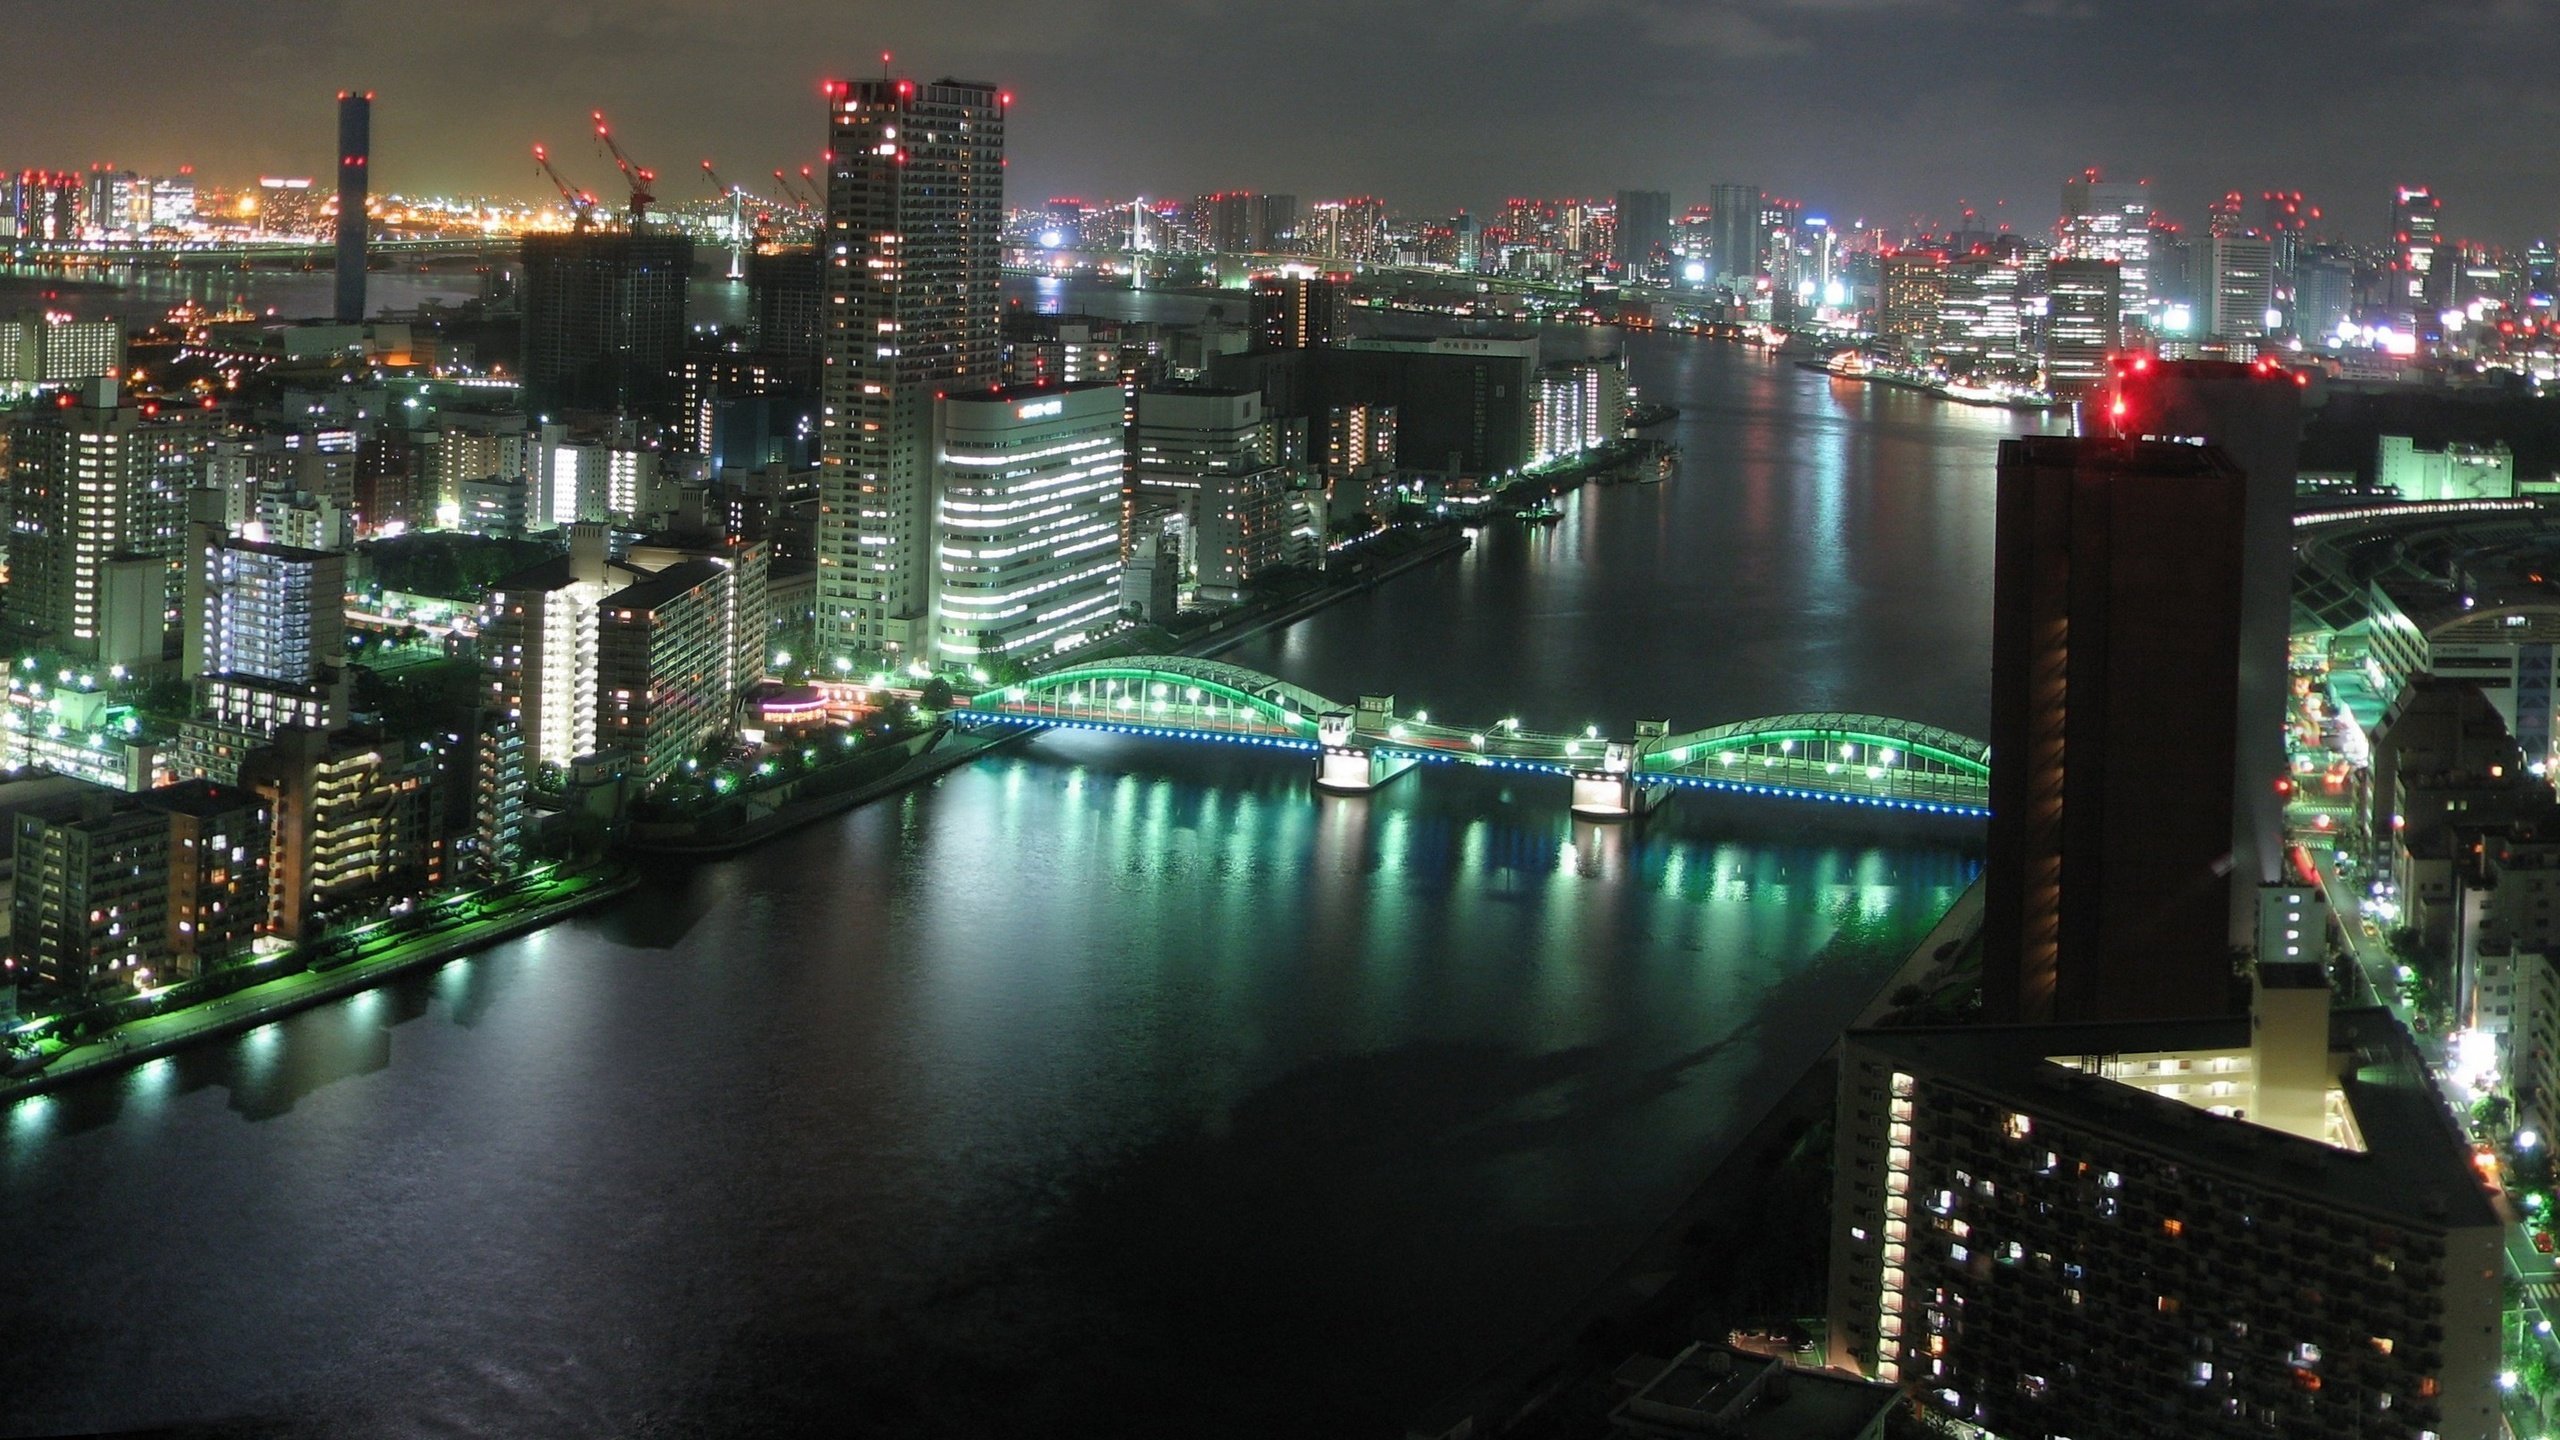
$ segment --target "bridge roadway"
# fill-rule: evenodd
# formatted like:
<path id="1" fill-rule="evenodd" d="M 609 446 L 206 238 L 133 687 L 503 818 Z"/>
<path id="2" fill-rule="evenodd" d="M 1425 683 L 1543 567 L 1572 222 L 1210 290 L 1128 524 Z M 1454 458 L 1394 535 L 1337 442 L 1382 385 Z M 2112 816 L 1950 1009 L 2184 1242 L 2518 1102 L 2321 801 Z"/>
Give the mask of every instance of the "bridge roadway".
<path id="1" fill-rule="evenodd" d="M 1586 819 L 1613 820 L 1637 816 L 1681 789 L 1714 790 L 1978 819 L 1988 818 L 1988 746 L 1970 737 L 1889 717 L 1833 713 L 1768 716 L 1675 734 L 1667 721 L 1638 721 L 1631 737 L 1603 737 L 1595 726 L 1578 735 L 1525 729 L 1516 718 L 1474 727 L 1397 711 L 1393 695 L 1365 695 L 1352 707 L 1251 669 L 1191 657 L 1139 656 L 1082 663 L 956 699 L 950 715 L 961 725 L 1059 726 L 1169 739 L 1231 743 L 1302 752 L 1315 758 L 1317 787 L 1333 793 L 1365 793 L 1424 763 L 1464 764 L 1556 775 L 1571 782 L 1573 813 Z"/>

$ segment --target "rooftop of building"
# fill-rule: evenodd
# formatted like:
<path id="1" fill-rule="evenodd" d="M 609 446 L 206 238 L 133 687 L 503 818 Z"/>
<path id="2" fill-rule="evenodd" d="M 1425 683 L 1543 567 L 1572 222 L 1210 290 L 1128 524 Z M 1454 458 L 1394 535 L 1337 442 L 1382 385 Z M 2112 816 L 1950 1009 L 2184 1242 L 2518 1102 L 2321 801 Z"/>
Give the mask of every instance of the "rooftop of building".
<path id="1" fill-rule="evenodd" d="M 2111 470 L 2174 478 L 2234 477 L 2239 473 L 2228 457 L 2215 447 L 2163 441 L 2053 435 L 2028 435 L 2001 441 L 2000 462 L 2005 469 L 2013 458 L 2038 469 L 2074 469 L 2093 462 Z"/>
<path id="2" fill-rule="evenodd" d="M 142 792 L 139 797 L 141 803 L 155 809 L 207 818 L 223 815 L 260 802 L 255 792 L 235 786 L 224 786 L 206 779 L 194 779 Z"/>
<path id="3" fill-rule="evenodd" d="M 2365 1150 L 2353 1152 L 2086 1073 L 2057 1058 L 2247 1050 L 2253 1034 L 2250 1016 L 2089 1024 L 1864 1029 L 1850 1032 L 1851 1045 L 1918 1074 L 1934 1076 L 2056 1123 L 2109 1134 L 2183 1164 L 2217 1170 L 2242 1183 L 2291 1193 L 2324 1206 L 2428 1230 L 2498 1224 L 2461 1133 L 2428 1079 L 2413 1040 L 2386 1008 L 2356 1008 L 2331 1012 L 2329 1044 L 2333 1059 L 2342 1060 L 2341 1091 Z"/>
<path id="4" fill-rule="evenodd" d="M 1113 381 L 1090 381 L 1056 382 L 1043 380 L 1027 384 L 1007 385 L 998 384 L 967 390 L 948 392 L 937 397 L 954 403 L 1008 403 L 1103 391 L 1119 392 L 1119 385 Z"/>
<path id="5" fill-rule="evenodd" d="M 1644 1356 L 1619 1368 L 1619 1378 L 1635 1392 L 1611 1416 L 1620 1432 L 1641 1435 L 1707 1433 L 1753 1440 L 1848 1440 L 1868 1433 L 1899 1397 L 1895 1387 L 1835 1373 L 1798 1369 L 1775 1359 L 1701 1341 L 1670 1360 Z"/>
<path id="6" fill-rule="evenodd" d="M 617 610 L 650 610 L 727 574 L 727 567 L 707 559 L 688 559 L 649 574 L 606 596 L 601 604 L 606 608 Z"/>

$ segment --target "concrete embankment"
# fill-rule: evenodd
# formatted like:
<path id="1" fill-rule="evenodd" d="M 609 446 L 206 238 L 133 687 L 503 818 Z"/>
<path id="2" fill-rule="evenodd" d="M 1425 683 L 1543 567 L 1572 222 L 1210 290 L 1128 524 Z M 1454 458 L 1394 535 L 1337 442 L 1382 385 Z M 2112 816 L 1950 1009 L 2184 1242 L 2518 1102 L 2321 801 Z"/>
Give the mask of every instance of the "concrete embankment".
<path id="1" fill-rule="evenodd" d="M 322 971 L 298 971 L 210 1000 L 124 1024 L 63 1052 L 41 1072 L 0 1083 L 0 1105 L 140 1063 L 191 1045 L 249 1030 L 290 1014 L 365 990 L 405 973 L 442 964 L 614 900 L 637 885 L 637 876 L 620 874 L 593 880 L 570 896 L 528 905 L 519 913 L 420 937 L 374 956 Z"/>

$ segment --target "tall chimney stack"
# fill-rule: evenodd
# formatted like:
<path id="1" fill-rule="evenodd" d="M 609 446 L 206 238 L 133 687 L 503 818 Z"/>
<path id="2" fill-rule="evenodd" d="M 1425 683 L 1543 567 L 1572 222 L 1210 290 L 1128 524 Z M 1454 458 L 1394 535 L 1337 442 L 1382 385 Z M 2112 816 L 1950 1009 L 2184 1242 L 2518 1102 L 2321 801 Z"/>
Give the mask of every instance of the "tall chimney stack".
<path id="1" fill-rule="evenodd" d="M 341 323 L 358 323 L 365 319 L 367 215 L 371 92 L 339 92 L 339 126 L 338 213 L 336 241 L 334 318 Z"/>

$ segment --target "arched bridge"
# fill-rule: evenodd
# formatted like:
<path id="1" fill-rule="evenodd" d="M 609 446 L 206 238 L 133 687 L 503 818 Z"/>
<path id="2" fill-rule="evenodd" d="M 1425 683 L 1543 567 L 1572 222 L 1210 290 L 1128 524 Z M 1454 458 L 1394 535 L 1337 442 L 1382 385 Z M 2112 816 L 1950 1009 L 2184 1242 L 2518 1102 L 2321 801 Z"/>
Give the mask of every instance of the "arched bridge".
<path id="1" fill-rule="evenodd" d="M 1337 792 L 1369 791 L 1420 763 L 1452 763 L 1548 773 L 1571 779 L 1577 815 L 1622 819 L 1685 787 L 1854 804 L 1978 819 L 1987 817 L 1989 755 L 1983 741 L 1890 717 L 1840 713 L 1781 714 L 1674 734 L 1666 721 L 1639 721 L 1632 737 L 1605 737 L 1594 727 L 1578 735 L 1525 729 L 1516 718 L 1472 727 L 1397 709 L 1393 695 L 1365 695 L 1349 706 L 1265 674 L 1210 659 L 1142 655 L 1073 665 L 958 700 L 952 714 L 960 723 L 1048 725 L 1186 740 L 1211 740 L 1306 752 L 1316 757 L 1318 786 Z"/>

